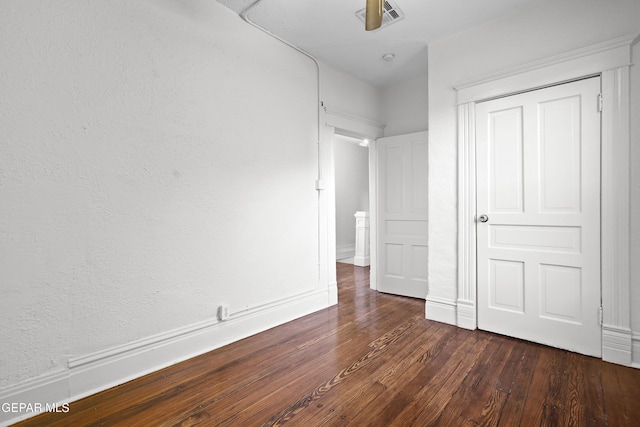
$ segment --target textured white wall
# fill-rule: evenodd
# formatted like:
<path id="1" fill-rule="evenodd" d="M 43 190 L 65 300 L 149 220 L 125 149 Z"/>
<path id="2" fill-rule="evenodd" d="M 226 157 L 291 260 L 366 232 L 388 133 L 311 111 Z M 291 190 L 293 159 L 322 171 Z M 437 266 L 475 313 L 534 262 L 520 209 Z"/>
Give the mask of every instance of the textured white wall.
<path id="1" fill-rule="evenodd" d="M 538 3 L 518 13 L 434 43 L 429 46 L 429 180 L 430 292 L 432 296 L 452 299 L 456 298 L 457 263 L 457 154 L 456 93 L 452 85 L 465 80 L 566 52 L 640 31 L 640 3 L 636 0 L 564 0 Z M 640 74 L 636 64 L 632 69 L 631 107 L 632 173 L 636 183 L 640 169 L 640 89 Z M 640 230 L 637 224 L 640 217 L 640 189 L 637 184 L 632 184 L 632 260 L 640 258 Z M 640 267 L 634 265 L 632 272 L 633 327 L 636 335 L 640 334 Z M 640 62 L 640 48 L 636 45 L 633 51 L 634 62 Z"/>
<path id="2" fill-rule="evenodd" d="M 334 147 L 334 160 L 336 191 L 336 248 L 355 246 L 355 219 L 354 215 L 356 211 L 369 211 L 369 202 L 368 149 L 360 146 L 346 138 L 336 135 Z"/>
<path id="3" fill-rule="evenodd" d="M 316 70 L 312 61 L 242 22 L 237 16 L 214 1 L 120 0 L 105 2 L 73 1 L 5 0 L 0 15 L 0 263 L 0 389 L 46 373 L 66 370 L 66 360 L 215 317 L 218 304 L 229 303 L 232 312 L 278 301 L 318 286 L 318 196 L 314 186 L 317 173 Z M 349 89 L 354 80 L 334 71 L 329 80 L 344 109 L 378 118 L 377 91 L 363 85 Z"/>
<path id="4" fill-rule="evenodd" d="M 347 75 L 328 66 L 321 64 L 323 101 L 325 106 L 329 109 L 361 118 L 371 120 L 375 122 L 381 122 L 382 118 L 382 99 L 380 90 L 351 76 Z"/>
<path id="5" fill-rule="evenodd" d="M 407 80 L 386 88 L 382 92 L 382 111 L 384 123 L 386 124 L 384 131 L 385 137 L 424 131 L 428 130 L 428 77 L 425 69 L 425 75 L 416 78 Z"/>

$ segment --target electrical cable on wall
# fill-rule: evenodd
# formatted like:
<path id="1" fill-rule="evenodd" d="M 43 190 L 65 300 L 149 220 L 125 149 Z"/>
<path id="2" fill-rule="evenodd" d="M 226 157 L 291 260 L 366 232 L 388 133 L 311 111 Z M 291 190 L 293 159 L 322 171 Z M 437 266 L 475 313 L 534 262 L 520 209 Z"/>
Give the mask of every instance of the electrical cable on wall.
<path id="1" fill-rule="evenodd" d="M 240 17 L 246 22 L 256 28 L 307 57 L 313 61 L 316 67 L 317 75 L 317 139 L 316 143 L 318 144 L 318 160 L 320 159 L 319 147 L 321 136 L 321 108 L 322 106 L 320 84 L 320 66 L 318 60 L 312 55 L 300 48 L 285 40 L 256 23 L 250 19 L 249 14 L 255 7 L 264 0 L 257 0 L 240 13 Z M 318 179 L 322 181 L 322 172 L 319 160 L 318 163 Z"/>
<path id="2" fill-rule="evenodd" d="M 273 38 L 302 54 L 310 59 L 314 62 L 316 68 L 317 82 L 316 88 L 317 94 L 317 138 L 316 140 L 318 161 L 317 170 L 316 190 L 318 190 L 318 208 L 320 208 L 320 199 L 321 195 L 320 190 L 324 189 L 322 168 L 320 159 L 321 159 L 320 145 L 321 137 L 321 110 L 324 106 L 321 100 L 320 73 L 320 66 L 318 60 L 312 55 L 300 48 L 287 41 L 251 20 L 249 16 L 250 12 L 259 4 L 264 0 L 256 0 L 239 14 L 242 19 L 253 27 L 258 29 Z M 321 268 L 321 260 L 320 256 L 321 250 L 321 239 L 322 235 L 321 230 L 320 212 L 318 212 L 318 278 L 321 278 L 320 266 Z"/>

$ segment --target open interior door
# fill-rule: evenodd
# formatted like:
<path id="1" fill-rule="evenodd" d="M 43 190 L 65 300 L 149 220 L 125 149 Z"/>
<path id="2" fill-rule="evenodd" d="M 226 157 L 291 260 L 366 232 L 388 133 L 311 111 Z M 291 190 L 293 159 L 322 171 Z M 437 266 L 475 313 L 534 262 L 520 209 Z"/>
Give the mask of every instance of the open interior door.
<path id="1" fill-rule="evenodd" d="M 428 261 L 427 232 L 428 195 L 427 191 L 428 165 L 427 132 L 419 132 L 411 134 L 381 138 L 376 141 L 377 155 L 377 247 L 378 256 L 377 277 L 377 289 L 383 292 L 425 299 L 427 293 L 427 265 Z"/>

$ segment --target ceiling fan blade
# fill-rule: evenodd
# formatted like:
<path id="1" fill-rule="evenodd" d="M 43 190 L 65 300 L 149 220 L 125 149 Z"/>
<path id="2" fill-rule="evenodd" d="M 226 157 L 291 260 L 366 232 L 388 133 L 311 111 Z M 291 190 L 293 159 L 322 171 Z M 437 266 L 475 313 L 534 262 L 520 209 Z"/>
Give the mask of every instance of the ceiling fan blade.
<path id="1" fill-rule="evenodd" d="M 366 15 L 365 30 L 368 31 L 374 30 L 380 28 L 382 23 L 383 10 L 384 0 L 367 0 L 366 5 Z"/>

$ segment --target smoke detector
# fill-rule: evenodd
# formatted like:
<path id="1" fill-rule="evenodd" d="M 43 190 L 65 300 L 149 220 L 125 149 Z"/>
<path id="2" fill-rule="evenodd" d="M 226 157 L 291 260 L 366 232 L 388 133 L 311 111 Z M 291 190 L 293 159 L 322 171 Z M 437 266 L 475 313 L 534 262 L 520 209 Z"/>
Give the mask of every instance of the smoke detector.
<path id="1" fill-rule="evenodd" d="M 401 20 L 406 16 L 393 1 L 386 0 L 384 3 L 382 22 L 381 26 L 378 30 Z M 356 15 L 364 24 L 366 20 L 366 9 L 364 8 L 356 12 Z"/>

